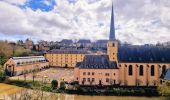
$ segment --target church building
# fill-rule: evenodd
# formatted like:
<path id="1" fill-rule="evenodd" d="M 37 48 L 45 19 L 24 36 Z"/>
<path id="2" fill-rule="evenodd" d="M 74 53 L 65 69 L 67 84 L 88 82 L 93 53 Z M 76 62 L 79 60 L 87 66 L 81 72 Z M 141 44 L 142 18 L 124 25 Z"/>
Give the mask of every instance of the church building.
<path id="1" fill-rule="evenodd" d="M 111 22 L 110 27 L 110 35 L 109 40 L 107 46 L 107 54 L 105 55 L 85 55 L 84 60 L 78 63 L 77 64 L 74 70 L 74 80 L 79 82 L 78 83 L 81 85 L 110 85 L 131 86 L 157 86 L 161 84 L 162 83 L 161 79 L 165 76 L 166 72 L 170 67 L 170 48 L 166 47 L 154 46 L 137 46 L 133 45 L 127 46 L 119 45 L 119 44 L 115 37 L 114 17 L 113 4 L 112 6 Z"/>

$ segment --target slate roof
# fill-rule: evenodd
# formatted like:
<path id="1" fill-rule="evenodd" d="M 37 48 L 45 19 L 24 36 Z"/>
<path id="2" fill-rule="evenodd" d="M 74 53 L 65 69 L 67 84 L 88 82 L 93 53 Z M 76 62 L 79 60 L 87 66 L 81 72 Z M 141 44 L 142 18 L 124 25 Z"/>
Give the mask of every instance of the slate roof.
<path id="1" fill-rule="evenodd" d="M 47 54 L 88 54 L 88 52 L 83 50 L 76 50 L 70 49 L 72 50 L 68 50 L 64 49 L 66 50 L 58 49 L 54 49 L 49 51 L 48 50 Z"/>
<path id="2" fill-rule="evenodd" d="M 78 43 L 91 43 L 91 41 L 90 40 L 82 39 L 77 42 Z"/>
<path id="3" fill-rule="evenodd" d="M 170 48 L 166 47 L 150 46 L 119 46 L 118 53 L 118 58 L 119 62 L 124 62 L 139 63 L 170 63 Z"/>
<path id="4" fill-rule="evenodd" d="M 70 44 L 74 42 L 70 39 L 63 39 L 61 42 L 61 43 Z"/>
<path id="5" fill-rule="evenodd" d="M 167 69 L 166 73 L 163 79 L 166 80 L 170 80 L 170 69 Z"/>
<path id="6" fill-rule="evenodd" d="M 97 40 L 96 43 L 100 43 L 98 44 L 102 43 L 106 43 L 107 45 L 108 40 Z"/>
<path id="7" fill-rule="evenodd" d="M 111 62 L 109 61 L 109 57 L 106 55 L 86 55 L 83 61 L 78 63 L 77 63 L 76 67 L 78 67 L 82 69 L 117 69 L 117 64 L 115 62 Z"/>

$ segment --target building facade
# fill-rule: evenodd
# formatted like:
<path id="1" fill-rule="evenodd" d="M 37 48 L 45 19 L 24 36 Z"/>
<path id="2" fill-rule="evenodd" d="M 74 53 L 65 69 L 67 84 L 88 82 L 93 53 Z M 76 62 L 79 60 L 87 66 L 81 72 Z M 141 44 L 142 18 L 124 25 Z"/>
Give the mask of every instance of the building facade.
<path id="1" fill-rule="evenodd" d="M 107 44 L 108 40 L 98 40 L 94 43 L 94 47 L 97 48 L 107 48 Z"/>
<path id="2" fill-rule="evenodd" d="M 108 86 L 109 85 L 115 85 L 119 84 L 119 71 L 117 67 L 117 64 L 114 62 L 109 61 L 109 57 L 106 55 L 87 55 L 85 56 L 83 61 L 78 63 L 77 64 L 74 70 L 74 74 L 75 78 L 74 80 L 79 81 L 77 82 L 81 85 L 87 85 L 91 86 L 96 85 L 102 85 L 100 86 L 104 85 Z"/>
<path id="3" fill-rule="evenodd" d="M 19 75 L 30 72 L 37 70 L 40 70 L 44 68 L 48 68 L 49 67 L 49 63 L 46 59 L 45 57 L 41 56 L 31 56 L 27 57 L 13 57 L 8 60 L 4 65 L 4 68 L 6 75 L 11 76 Z"/>
<path id="4" fill-rule="evenodd" d="M 85 51 L 75 50 L 64 50 L 54 49 L 56 50 L 52 50 L 50 51 L 45 54 L 46 59 L 49 61 L 49 65 L 55 67 L 67 67 L 74 68 L 78 62 L 84 61 L 83 60 L 83 59 L 86 53 L 87 54 L 89 53 Z"/>

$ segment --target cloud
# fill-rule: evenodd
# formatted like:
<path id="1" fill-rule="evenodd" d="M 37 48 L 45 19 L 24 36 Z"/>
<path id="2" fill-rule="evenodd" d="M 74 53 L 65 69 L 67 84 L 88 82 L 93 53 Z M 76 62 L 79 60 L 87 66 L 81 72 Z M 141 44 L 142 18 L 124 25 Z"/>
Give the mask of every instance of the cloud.
<path id="1" fill-rule="evenodd" d="M 1 1 L 3 1 L 11 4 L 18 5 L 24 5 L 26 1 L 27 0 L 0 0 Z"/>
<path id="2" fill-rule="evenodd" d="M 51 0 L 45 0 L 43 1 L 42 1 L 45 5 L 50 6 L 52 5 L 50 1 Z"/>
<path id="3" fill-rule="evenodd" d="M 58 41 L 64 38 L 73 39 L 89 39 L 93 40 L 102 39 L 108 39 L 109 35 L 111 6 L 113 0 L 55 0 L 56 4 L 52 6 L 50 0 L 40 0 L 46 5 L 54 9 L 48 11 L 44 11 L 43 8 L 33 9 L 32 6 L 27 6 L 28 1 L 24 0 L 0 0 L 0 34 L 5 34 L 12 38 L 13 35 L 18 36 L 27 37 L 31 37 L 38 40 L 42 39 L 50 41 Z M 169 41 L 170 35 L 169 30 L 170 32 L 170 1 L 166 0 L 142 0 L 138 1 L 134 0 L 114 0 L 115 19 L 116 35 L 117 39 L 122 41 L 126 41 L 134 44 L 153 43 Z M 16 5 L 24 5 L 25 7 L 24 9 Z"/>

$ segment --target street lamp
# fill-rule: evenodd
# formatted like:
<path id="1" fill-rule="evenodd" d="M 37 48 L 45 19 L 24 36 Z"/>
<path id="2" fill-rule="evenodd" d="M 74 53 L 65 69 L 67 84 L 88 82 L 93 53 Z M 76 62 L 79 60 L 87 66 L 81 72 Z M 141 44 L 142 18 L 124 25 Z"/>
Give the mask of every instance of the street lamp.
<path id="1" fill-rule="evenodd" d="M 47 76 L 42 77 L 45 79 L 45 83 L 46 83 L 46 79 L 49 77 Z"/>

